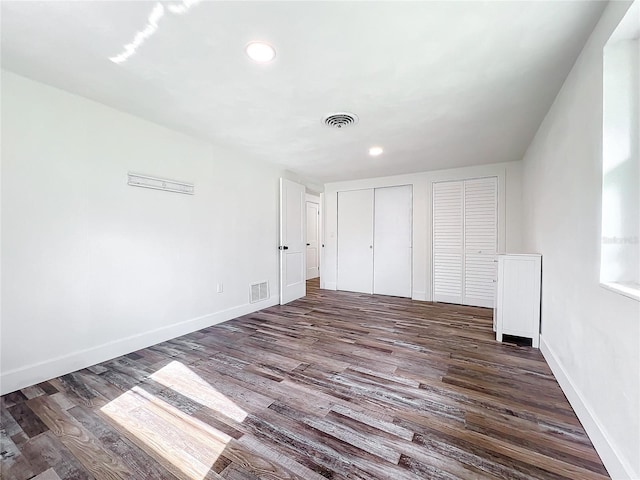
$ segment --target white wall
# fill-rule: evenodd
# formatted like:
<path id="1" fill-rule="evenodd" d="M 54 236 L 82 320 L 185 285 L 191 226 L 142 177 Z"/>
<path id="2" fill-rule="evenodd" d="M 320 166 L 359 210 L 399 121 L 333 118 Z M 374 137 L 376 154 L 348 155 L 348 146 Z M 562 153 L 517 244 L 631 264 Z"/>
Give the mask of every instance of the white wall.
<path id="1" fill-rule="evenodd" d="M 431 242 L 432 182 L 439 181 L 490 176 L 498 176 L 499 202 L 500 208 L 498 214 L 499 243 L 498 248 L 500 252 L 517 253 L 521 251 L 521 162 L 506 163 L 420 173 L 325 184 L 324 205 L 325 239 L 324 260 L 321 266 L 321 279 L 323 288 L 335 289 L 337 277 L 337 192 L 342 191 L 400 185 L 413 185 L 413 250 L 412 273 L 412 299 L 430 301 L 432 297 L 431 264 Z"/>
<path id="2" fill-rule="evenodd" d="M 1 392 L 5 393 L 278 302 L 277 217 L 279 169 L 259 163 L 85 99 L 3 71 L 2 78 L 2 285 Z M 194 182 L 196 194 L 192 196 L 132 187 L 126 185 L 128 171 Z M 248 305 L 249 283 L 266 280 L 270 283 L 272 299 L 261 303 Z M 216 294 L 217 283 L 223 282 L 224 293 Z"/>
<path id="3" fill-rule="evenodd" d="M 530 146 L 523 161 L 524 247 L 543 254 L 542 350 L 613 478 L 640 478 L 640 303 L 599 286 L 602 162 L 602 129 L 603 45 L 628 7 L 629 2 L 610 2 Z"/>

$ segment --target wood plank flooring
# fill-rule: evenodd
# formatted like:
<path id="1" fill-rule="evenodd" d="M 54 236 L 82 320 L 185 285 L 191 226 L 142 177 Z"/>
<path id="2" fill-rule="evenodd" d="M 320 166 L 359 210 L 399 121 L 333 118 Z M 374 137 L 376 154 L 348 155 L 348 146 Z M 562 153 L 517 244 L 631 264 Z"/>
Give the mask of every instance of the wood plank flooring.
<path id="1" fill-rule="evenodd" d="M 319 290 L 317 280 L 308 282 L 308 296 L 285 306 L 276 306 L 3 396 L 1 400 L 1 477 L 6 480 L 109 479 L 222 479 L 238 480 L 395 479 L 605 479 L 607 472 L 538 350 L 495 342 L 491 326 L 491 310 L 386 297 Z"/>

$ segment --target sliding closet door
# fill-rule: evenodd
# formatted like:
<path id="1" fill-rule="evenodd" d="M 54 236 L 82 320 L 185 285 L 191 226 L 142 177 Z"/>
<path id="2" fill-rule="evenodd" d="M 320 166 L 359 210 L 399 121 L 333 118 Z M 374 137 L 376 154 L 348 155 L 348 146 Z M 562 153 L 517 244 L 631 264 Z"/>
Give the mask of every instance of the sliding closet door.
<path id="1" fill-rule="evenodd" d="M 496 276 L 497 230 L 497 177 L 468 180 L 464 181 L 464 239 L 465 243 L 464 286 L 464 304 L 493 308 Z"/>
<path id="2" fill-rule="evenodd" d="M 412 187 L 409 185 L 393 187 L 376 188 L 374 195 L 374 272 L 373 276 L 374 282 L 373 293 L 378 294 L 406 297 L 411 297 L 412 249 Z"/>
<path id="3" fill-rule="evenodd" d="M 437 301 L 487 307 L 493 307 L 496 275 L 497 229 L 497 177 L 437 183 L 433 183 L 433 300 Z"/>
<path id="4" fill-rule="evenodd" d="M 337 263 L 337 289 L 342 290 L 367 293 L 372 293 L 373 289 L 373 225 L 374 193 L 373 189 L 338 192 Z"/>
<path id="5" fill-rule="evenodd" d="M 464 213 L 463 182 L 462 181 L 433 183 L 433 301 L 463 304 L 463 268 L 464 252 L 463 225 Z"/>

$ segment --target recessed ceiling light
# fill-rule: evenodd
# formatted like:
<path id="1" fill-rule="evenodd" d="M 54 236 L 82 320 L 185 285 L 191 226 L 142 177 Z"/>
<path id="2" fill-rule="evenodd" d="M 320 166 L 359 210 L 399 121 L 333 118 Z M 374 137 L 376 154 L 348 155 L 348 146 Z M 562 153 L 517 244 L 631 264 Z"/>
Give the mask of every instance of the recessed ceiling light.
<path id="1" fill-rule="evenodd" d="M 275 58 L 276 53 L 274 48 L 270 45 L 264 42 L 251 42 L 246 46 L 245 50 L 248 56 L 253 60 L 259 63 L 267 63 L 271 61 Z"/>
<path id="2" fill-rule="evenodd" d="M 382 147 L 376 146 L 369 148 L 369 155 L 374 156 L 378 156 L 382 154 L 383 152 L 383 151 Z"/>

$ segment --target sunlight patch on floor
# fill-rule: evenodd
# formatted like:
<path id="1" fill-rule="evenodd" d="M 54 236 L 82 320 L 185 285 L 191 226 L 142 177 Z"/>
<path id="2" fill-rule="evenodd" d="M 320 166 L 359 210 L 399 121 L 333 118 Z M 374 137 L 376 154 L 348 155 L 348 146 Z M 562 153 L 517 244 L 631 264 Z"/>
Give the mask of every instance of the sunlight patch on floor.
<path id="1" fill-rule="evenodd" d="M 211 386 L 208 382 L 203 379 L 186 366 L 177 361 L 173 361 L 150 376 L 151 379 L 165 386 L 170 388 L 184 396 L 199 403 L 204 406 L 222 414 L 238 422 L 242 422 L 247 417 L 247 412 L 245 411 L 224 395 Z"/>
<path id="2" fill-rule="evenodd" d="M 231 437 L 148 392 L 142 386 L 136 386 L 102 407 L 101 412 L 125 431 L 127 437 L 181 479 L 196 480 L 203 480 L 224 450 Z M 180 362 L 174 361 L 151 375 L 152 379 L 202 404 L 240 422 L 246 417 L 247 413 Z"/>

